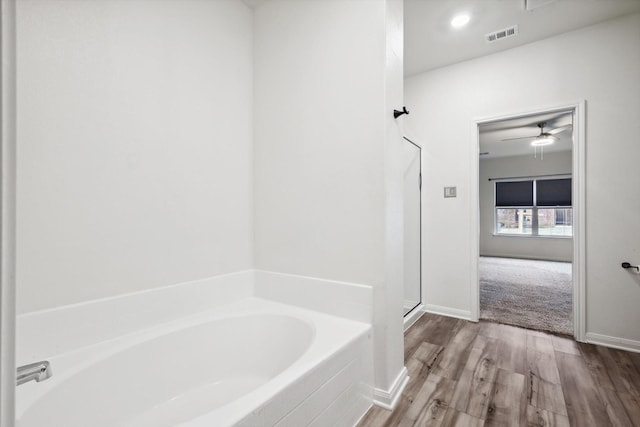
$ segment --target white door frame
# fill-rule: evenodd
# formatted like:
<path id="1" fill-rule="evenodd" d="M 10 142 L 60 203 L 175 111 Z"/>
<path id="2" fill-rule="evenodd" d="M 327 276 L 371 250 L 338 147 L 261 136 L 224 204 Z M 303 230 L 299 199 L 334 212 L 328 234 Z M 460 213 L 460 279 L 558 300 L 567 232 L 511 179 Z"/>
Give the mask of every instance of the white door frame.
<path id="1" fill-rule="evenodd" d="M 0 30 L 2 41 L 0 48 L 1 67 L 0 72 L 0 90 L 1 94 L 0 117 L 0 242 L 0 368 L 0 425 L 10 427 L 14 426 L 15 418 L 15 389 L 16 385 L 15 374 L 16 370 L 15 359 L 15 240 L 16 150 L 16 62 L 15 27 L 16 21 L 15 0 L 0 0 Z"/>
<path id="2" fill-rule="evenodd" d="M 470 226 L 471 242 L 471 302 L 471 320 L 478 321 L 480 312 L 478 263 L 479 257 L 479 140 L 479 126 L 487 123 L 541 114 L 565 111 L 573 111 L 572 188 L 574 230 L 573 243 L 572 277 L 573 289 L 573 310 L 574 336 L 577 341 L 585 341 L 586 313 L 585 294 L 586 264 L 585 227 L 585 141 L 586 131 L 585 117 L 586 101 L 581 100 L 576 102 L 563 105 L 529 110 L 523 113 L 498 115 L 474 120 L 472 129 L 473 135 L 473 144 L 470 164 L 471 176 L 471 210 L 470 214 L 471 222 Z"/>

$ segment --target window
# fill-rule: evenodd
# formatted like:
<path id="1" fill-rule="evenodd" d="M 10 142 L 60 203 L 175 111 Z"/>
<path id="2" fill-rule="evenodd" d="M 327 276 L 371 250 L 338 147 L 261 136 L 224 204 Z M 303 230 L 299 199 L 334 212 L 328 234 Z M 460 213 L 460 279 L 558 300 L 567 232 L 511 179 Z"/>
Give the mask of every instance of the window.
<path id="1" fill-rule="evenodd" d="M 542 236 L 554 236 L 571 237 L 573 221 L 571 193 L 571 178 L 534 178 L 518 180 L 495 181 L 495 233 L 499 235 Z"/>

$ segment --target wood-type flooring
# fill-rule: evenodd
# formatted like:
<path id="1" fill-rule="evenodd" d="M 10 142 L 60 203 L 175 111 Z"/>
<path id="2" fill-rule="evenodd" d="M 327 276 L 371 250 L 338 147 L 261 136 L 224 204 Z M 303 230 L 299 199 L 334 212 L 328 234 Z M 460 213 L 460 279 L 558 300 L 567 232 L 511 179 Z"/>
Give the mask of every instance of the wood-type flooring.
<path id="1" fill-rule="evenodd" d="M 499 426 L 563 426 L 590 427 L 619 426 L 640 427 L 640 354 L 575 342 L 570 338 L 484 321 L 477 323 L 425 313 L 405 334 L 405 363 L 410 379 L 394 412 L 373 406 L 359 423 L 357 427 L 424 426 L 462 427 Z"/>

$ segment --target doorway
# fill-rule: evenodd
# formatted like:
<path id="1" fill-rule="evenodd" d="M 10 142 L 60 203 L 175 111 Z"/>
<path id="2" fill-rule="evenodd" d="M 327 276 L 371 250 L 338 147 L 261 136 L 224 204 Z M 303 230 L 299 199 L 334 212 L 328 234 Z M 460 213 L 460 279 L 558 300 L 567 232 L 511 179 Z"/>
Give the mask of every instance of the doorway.
<path id="1" fill-rule="evenodd" d="M 477 244 L 473 255 L 476 265 L 472 308 L 476 309 L 473 317 L 579 337 L 584 329 L 583 305 L 583 226 L 581 216 L 584 199 L 584 185 L 581 178 L 584 169 L 583 128 L 583 103 L 564 107 L 475 121 L 477 150 L 475 183 L 477 190 L 474 214 L 477 220 Z"/>

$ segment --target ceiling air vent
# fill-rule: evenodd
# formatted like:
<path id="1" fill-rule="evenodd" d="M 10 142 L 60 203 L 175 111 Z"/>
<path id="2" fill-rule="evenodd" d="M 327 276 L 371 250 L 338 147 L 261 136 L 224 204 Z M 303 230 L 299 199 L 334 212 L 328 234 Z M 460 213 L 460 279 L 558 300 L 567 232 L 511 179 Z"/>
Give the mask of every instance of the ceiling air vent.
<path id="1" fill-rule="evenodd" d="M 519 26 L 515 25 L 510 27 L 490 33 L 485 35 L 486 41 L 490 43 L 498 41 L 498 40 L 517 35 L 518 33 L 518 27 Z"/>

